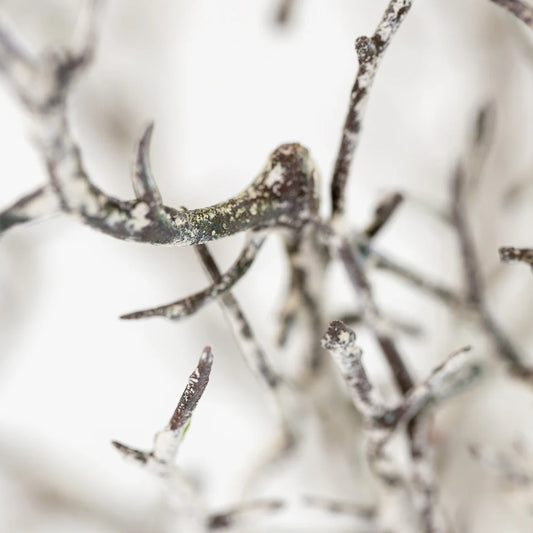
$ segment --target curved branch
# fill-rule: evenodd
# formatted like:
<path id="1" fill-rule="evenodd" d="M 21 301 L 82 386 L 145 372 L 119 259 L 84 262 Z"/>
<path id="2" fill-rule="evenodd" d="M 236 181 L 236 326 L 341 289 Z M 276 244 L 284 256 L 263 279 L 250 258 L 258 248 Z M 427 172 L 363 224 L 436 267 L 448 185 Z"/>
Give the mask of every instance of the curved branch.
<path id="1" fill-rule="evenodd" d="M 228 271 L 222 275 L 220 280 L 202 291 L 188 297 L 175 302 L 154 308 L 129 313 L 121 316 L 122 319 L 136 319 L 154 316 L 162 316 L 172 319 L 180 319 L 196 312 L 202 307 L 230 289 L 249 269 L 256 257 L 258 252 L 266 238 L 263 234 L 250 232 L 247 237 L 245 244 L 238 258 Z"/>

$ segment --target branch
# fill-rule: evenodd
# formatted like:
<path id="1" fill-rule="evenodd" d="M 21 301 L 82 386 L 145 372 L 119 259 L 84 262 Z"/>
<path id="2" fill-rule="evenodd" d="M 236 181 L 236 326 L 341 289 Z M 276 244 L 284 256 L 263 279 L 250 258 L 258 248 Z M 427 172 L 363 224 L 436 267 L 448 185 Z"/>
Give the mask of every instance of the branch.
<path id="1" fill-rule="evenodd" d="M 462 262 L 465 275 L 467 292 L 469 300 L 478 305 L 482 300 L 483 289 L 481 277 L 480 267 L 474 247 L 474 243 L 466 219 L 466 210 L 464 193 L 465 189 L 465 175 L 463 166 L 459 164 L 456 169 L 452 179 L 451 198 L 452 214 L 452 218 L 458 237 L 461 250 Z"/>
<path id="2" fill-rule="evenodd" d="M 259 381 L 265 384 L 268 389 L 275 389 L 280 383 L 281 379 L 259 344 L 247 319 L 238 302 L 229 290 L 220 295 L 219 299 L 225 315 L 231 326 L 234 334 L 248 364 Z M 198 245 L 194 249 L 197 253 L 206 271 L 215 284 L 221 283 L 223 278 L 211 253 L 206 245 Z"/>
<path id="3" fill-rule="evenodd" d="M 397 423 L 406 423 L 418 416 L 431 405 L 437 405 L 467 388 L 481 373 L 481 367 L 475 363 L 468 363 L 466 354 L 470 351 L 470 347 L 463 347 L 453 353 L 442 363 L 433 370 L 426 380 L 415 386 L 399 406 L 392 412 L 387 413 L 390 419 L 393 415 Z"/>
<path id="4" fill-rule="evenodd" d="M 81 149 L 73 138 L 66 114 L 67 98 L 74 78 L 87 67 L 94 53 L 96 34 L 96 7 L 98 3 L 94 1 L 82 45 L 74 49 L 45 54 L 39 61 L 30 57 L 5 28 L 0 25 L 0 68 L 36 126 L 37 145 L 46 165 L 52 187 L 56 194 L 62 211 L 74 215 L 84 223 L 115 238 L 140 242 L 183 246 L 204 243 L 251 229 L 282 227 L 301 228 L 317 210 L 316 171 L 307 149 L 296 143 L 281 145 L 270 155 L 264 168 L 252 184 L 241 193 L 228 200 L 209 207 L 187 211 L 177 210 L 163 205 L 150 169 L 148 152 L 152 129 L 151 125 L 145 132 L 137 148 L 136 166 L 132 178 L 137 200 L 123 201 L 107 195 L 92 183 L 82 163 Z M 36 201 L 34 192 L 0 214 L 0 232 L 28 220 L 56 212 L 57 204 L 50 206 L 50 211 L 33 209 L 31 218 L 20 208 Z"/>
<path id="5" fill-rule="evenodd" d="M 167 426 L 155 435 L 153 449 L 149 451 L 143 451 L 129 447 L 116 441 L 112 442 L 113 446 L 127 458 L 148 469 L 161 477 L 168 477 L 173 471 L 173 463 L 180 445 L 187 430 L 193 413 L 208 383 L 213 361 L 213 353 L 208 345 L 203 351 L 196 368 L 189 378 L 187 385 Z"/>
<path id="6" fill-rule="evenodd" d="M 529 248 L 502 247 L 499 249 L 500 259 L 504 262 L 517 261 L 521 261 L 528 264 L 533 268 L 533 249 Z"/>
<path id="7" fill-rule="evenodd" d="M 468 298 L 483 330 L 492 342 L 497 353 L 509 366 L 510 371 L 515 375 L 524 379 L 531 379 L 533 371 L 523 363 L 522 358 L 510 340 L 505 334 L 487 307 L 485 300 L 485 293 L 481 276 L 480 262 L 475 250 L 474 242 L 467 219 L 467 212 L 465 192 L 465 183 L 467 176 L 467 163 L 459 161 L 452 177 L 451 188 L 451 203 L 452 219 L 457 235 L 460 247 L 462 263 L 466 280 Z M 481 133 L 485 130 L 479 127 L 480 120 L 478 116 L 476 123 L 474 142 L 469 151 L 476 151 L 476 145 L 485 141 Z M 483 108 L 480 113 L 484 112 Z"/>
<path id="8" fill-rule="evenodd" d="M 349 501 L 313 495 L 304 496 L 304 504 L 312 508 L 319 509 L 334 515 L 348 516 L 356 519 L 364 524 L 366 528 L 373 531 L 377 530 L 376 523 L 376 519 L 378 515 L 378 509 L 374 506 L 368 505 L 364 505 Z"/>
<path id="9" fill-rule="evenodd" d="M 277 7 L 274 20 L 280 26 L 285 26 L 289 23 L 294 11 L 295 0 L 277 0 L 279 5 Z"/>
<path id="10" fill-rule="evenodd" d="M 382 401 L 378 398 L 369 380 L 365 369 L 361 361 L 362 351 L 356 344 L 356 336 L 354 332 L 340 321 L 332 321 L 322 340 L 322 346 L 331 353 L 340 370 L 355 405 L 361 414 L 368 420 L 381 418 L 385 411 Z"/>
<path id="11" fill-rule="evenodd" d="M 270 515 L 284 508 L 286 504 L 281 500 L 259 500 L 255 501 L 242 503 L 226 511 L 210 515 L 208 519 L 208 530 L 230 529 L 241 524 L 245 520 L 251 517 L 257 520 L 257 515 Z"/>
<path id="12" fill-rule="evenodd" d="M 375 210 L 373 219 L 371 222 L 363 232 L 363 236 L 367 239 L 372 239 L 378 234 L 391 218 L 403 201 L 403 196 L 400 192 L 395 192 L 386 196 L 380 201 Z"/>
<path id="13" fill-rule="evenodd" d="M 233 287 L 236 282 L 241 279 L 251 266 L 266 237 L 262 234 L 258 233 L 248 232 L 245 244 L 236 261 L 225 274 L 221 276 L 220 280 L 202 291 L 188 297 L 175 302 L 154 308 L 129 313 L 121 316 L 122 319 L 134 319 L 145 318 L 153 316 L 162 316 L 167 318 L 176 320 L 191 315 L 197 311 L 202 307 Z"/>
<path id="14" fill-rule="evenodd" d="M 365 36 L 358 38 L 355 44 L 359 62 L 359 67 L 356 78 L 350 97 L 349 109 L 345 122 L 340 146 L 335 165 L 331 186 L 332 216 L 343 215 L 345 208 L 345 190 L 352 160 L 360 138 L 361 126 L 369 95 L 375 74 L 385 51 L 389 44 L 392 37 L 397 30 L 411 6 L 413 0 L 391 0 L 375 32 L 370 38 Z"/>
<path id="15" fill-rule="evenodd" d="M 532 29 L 533 27 L 533 7 L 521 0 L 489 0 L 507 10 Z"/>
<path id="16" fill-rule="evenodd" d="M 330 225 L 320 224 L 319 229 L 327 242 L 341 261 L 354 288 L 359 295 L 365 321 L 373 333 L 385 356 L 399 390 L 402 394 L 406 394 L 413 385 L 413 381 L 405 364 L 390 335 L 386 320 L 383 320 L 374 300 L 362 261 L 359 252 L 352 248 L 348 240 L 339 234 Z"/>

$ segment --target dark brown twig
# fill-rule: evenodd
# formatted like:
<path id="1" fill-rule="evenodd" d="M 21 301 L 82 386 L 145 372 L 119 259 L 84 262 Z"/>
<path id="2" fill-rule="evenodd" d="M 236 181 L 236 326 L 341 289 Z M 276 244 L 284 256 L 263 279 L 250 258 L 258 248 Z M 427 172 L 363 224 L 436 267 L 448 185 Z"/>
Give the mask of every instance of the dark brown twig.
<path id="1" fill-rule="evenodd" d="M 261 247 L 265 240 L 265 236 L 259 233 L 250 232 L 247 236 L 245 244 L 238 258 L 228 271 L 221 276 L 220 280 L 202 291 L 175 302 L 157 307 L 125 314 L 120 317 L 123 319 L 137 319 L 155 316 L 162 316 L 171 319 L 177 320 L 193 314 L 206 304 L 214 300 L 220 295 L 231 289 L 240 278 L 248 271 L 255 259 Z"/>
<path id="2" fill-rule="evenodd" d="M 280 383 L 281 379 L 257 341 L 250 325 L 238 301 L 230 291 L 221 294 L 219 297 L 222 307 L 248 364 L 259 381 L 264 383 L 270 389 L 275 389 Z M 211 253 L 206 245 L 198 245 L 194 249 L 197 253 L 206 271 L 215 284 L 221 283 L 222 279 L 222 275 Z"/>
<path id="3" fill-rule="evenodd" d="M 529 264 L 533 269 L 533 249 L 528 248 L 501 247 L 499 250 L 500 258 L 503 262 L 520 261 Z"/>
<path id="4" fill-rule="evenodd" d="M 333 174 L 331 186 L 332 216 L 342 215 L 345 209 L 345 190 L 354 154 L 360 139 L 361 125 L 374 77 L 385 51 L 395 33 L 411 7 L 412 0 L 391 0 L 375 32 L 370 38 L 365 36 L 357 38 L 355 45 L 359 62 L 359 67 L 350 97 L 350 103 L 343 130 L 342 138 Z"/>
<path id="5" fill-rule="evenodd" d="M 368 239 L 372 239 L 378 234 L 391 218 L 403 201 L 403 194 L 396 192 L 388 195 L 380 201 L 375 210 L 373 219 L 371 222 L 363 232 L 363 236 Z"/>

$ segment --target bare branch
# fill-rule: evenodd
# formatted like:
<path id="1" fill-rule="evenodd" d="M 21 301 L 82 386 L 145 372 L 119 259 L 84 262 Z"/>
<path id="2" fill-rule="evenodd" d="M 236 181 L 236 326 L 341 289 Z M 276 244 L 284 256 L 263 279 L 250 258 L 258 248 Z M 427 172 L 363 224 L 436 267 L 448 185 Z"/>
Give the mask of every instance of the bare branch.
<path id="1" fill-rule="evenodd" d="M 372 266 L 390 273 L 394 275 L 431 296 L 441 301 L 452 308 L 465 308 L 467 305 L 465 298 L 451 289 L 432 281 L 389 258 L 383 254 L 365 245 L 359 245 L 359 248 Z"/>
<path id="2" fill-rule="evenodd" d="M 188 297 L 169 304 L 145 310 L 129 313 L 121 316 L 122 319 L 137 319 L 155 316 L 162 316 L 171 319 L 180 319 L 196 312 L 202 307 L 233 287 L 236 282 L 241 279 L 251 266 L 266 237 L 260 233 L 248 232 L 245 244 L 237 259 L 227 272 L 222 275 L 220 281 L 215 283 L 202 291 Z"/>
<path id="3" fill-rule="evenodd" d="M 533 28 L 533 8 L 527 3 L 521 0 L 489 0 L 509 11 L 519 19 L 531 28 Z"/>
<path id="4" fill-rule="evenodd" d="M 500 258 L 503 262 L 516 261 L 521 261 L 528 264 L 533 268 L 533 249 L 529 248 L 502 247 L 499 250 Z"/>
<path id="5" fill-rule="evenodd" d="M 452 216 L 454 225 L 456 229 L 461 249 L 463 267 L 465 272 L 466 285 L 469 299 L 476 304 L 481 303 L 483 290 L 480 267 L 474 247 L 473 239 L 470 232 L 466 219 L 466 214 L 464 193 L 465 189 L 465 176 L 463 166 L 458 164 L 452 180 L 452 190 L 451 194 L 452 206 Z"/>
<path id="6" fill-rule="evenodd" d="M 264 383 L 270 389 L 276 388 L 280 383 L 280 377 L 273 367 L 257 340 L 247 319 L 238 302 L 229 290 L 219 296 L 223 309 L 248 364 L 259 381 Z M 194 249 L 197 253 L 206 271 L 215 284 L 221 283 L 223 279 L 214 259 L 206 245 L 198 245 Z"/>
<path id="7" fill-rule="evenodd" d="M 385 409 L 381 401 L 377 397 L 364 368 L 361 361 L 362 351 L 356 344 L 356 334 L 341 321 L 333 321 L 322 339 L 322 344 L 333 356 L 347 385 L 355 405 L 361 413 L 367 420 L 379 418 L 383 415 Z"/>
<path id="8" fill-rule="evenodd" d="M 345 208 L 345 190 L 353 157 L 359 141 L 361 129 L 361 125 L 366 107 L 370 90 L 378 67 L 385 51 L 389 44 L 391 39 L 411 7 L 412 0 L 391 0 L 375 32 L 370 38 L 365 36 L 358 38 L 355 44 L 359 62 L 359 67 L 356 78 L 350 97 L 350 103 L 344 126 L 341 143 L 335 165 L 331 186 L 332 210 L 333 216 L 342 215 Z"/>
<path id="9" fill-rule="evenodd" d="M 374 530 L 376 526 L 376 518 L 379 510 L 374 506 L 358 504 L 354 502 L 325 497 L 312 495 L 304 496 L 304 502 L 307 506 L 325 511 L 332 514 L 339 515 L 349 516 L 357 519 L 365 524 L 365 526 Z"/>
<path id="10" fill-rule="evenodd" d="M 278 25 L 282 26 L 286 26 L 290 20 L 292 16 L 293 11 L 296 0 L 277 0 L 279 4 L 277 7 L 275 15 L 275 21 Z"/>
<path id="11" fill-rule="evenodd" d="M 286 504 L 281 500 L 256 500 L 258 501 L 245 502 L 238 505 L 229 510 L 220 513 L 212 514 L 208 517 L 208 530 L 230 529 L 241 524 L 245 520 L 250 518 L 257 519 L 257 515 L 270 515 L 284 508 Z"/>
<path id="12" fill-rule="evenodd" d="M 116 441 L 112 442 L 113 446 L 126 457 L 147 468 L 160 476 L 165 477 L 173 472 L 173 463 L 182 440 L 186 432 L 193 413 L 208 383 L 213 361 L 213 353 L 208 345 L 203 351 L 196 368 L 189 378 L 187 385 L 167 426 L 155 435 L 153 449 L 149 451 L 141 451 L 127 446 Z"/>
<path id="13" fill-rule="evenodd" d="M 60 204 L 56 194 L 51 185 L 46 185 L 39 188 L 16 202 L 10 207 L 0 213 L 0 235 L 12 227 L 17 225 L 35 221 L 60 211 Z"/>
<path id="14" fill-rule="evenodd" d="M 341 261 L 354 288 L 360 296 L 362 308 L 366 323 L 374 334 L 385 356 L 399 390 L 404 394 L 412 388 L 413 381 L 405 364 L 392 339 L 386 323 L 382 318 L 373 298 L 371 290 L 359 252 L 352 248 L 348 240 L 339 234 L 330 225 L 322 224 L 318 227 L 328 243 Z"/>
<path id="15" fill-rule="evenodd" d="M 403 201 L 403 196 L 400 192 L 395 192 L 383 198 L 377 206 L 374 213 L 374 218 L 363 232 L 363 236 L 368 239 L 371 239 L 375 237 L 387 223 L 391 218 Z"/>
<path id="16" fill-rule="evenodd" d="M 397 423 L 401 421 L 405 423 L 417 416 L 431 405 L 435 405 L 465 389 L 481 374 L 481 367 L 477 364 L 467 363 L 466 354 L 470 351 L 470 347 L 464 347 L 451 354 L 447 359 L 433 370 L 428 378 L 421 383 L 415 386 L 396 410 L 395 415 Z"/>
<path id="17" fill-rule="evenodd" d="M 533 370 L 529 368 L 523 363 L 522 358 L 515 347 L 494 318 L 489 310 L 485 301 L 484 289 L 481 274 L 481 266 L 475 250 L 474 242 L 467 219 L 467 212 L 465 192 L 467 165 L 464 161 L 459 161 L 452 177 L 451 188 L 451 207 L 453 223 L 456 231 L 460 246 L 462 263 L 465 274 L 468 298 L 476 315 L 480 325 L 492 342 L 498 355 L 508 364 L 511 372 L 518 377 L 528 380 L 533 376 Z M 478 115 L 476 125 L 473 145 L 469 151 L 476 148 L 476 142 L 484 143 L 484 137 L 479 126 L 480 120 Z"/>

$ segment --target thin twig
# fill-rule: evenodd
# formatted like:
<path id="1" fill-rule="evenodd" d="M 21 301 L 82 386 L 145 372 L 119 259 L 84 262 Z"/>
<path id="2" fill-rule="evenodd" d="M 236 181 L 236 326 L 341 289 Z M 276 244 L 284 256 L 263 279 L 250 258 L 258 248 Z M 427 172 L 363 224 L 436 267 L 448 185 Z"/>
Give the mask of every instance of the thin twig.
<path id="1" fill-rule="evenodd" d="M 208 522 L 207 526 L 208 530 L 212 530 L 229 529 L 239 525 L 247 519 L 253 518 L 255 521 L 259 515 L 270 515 L 283 509 L 286 505 L 284 501 L 276 499 L 274 500 L 260 500 L 248 502 L 244 502 L 226 511 L 212 514 L 208 518 Z"/>
<path id="2" fill-rule="evenodd" d="M 265 240 L 265 235 L 259 233 L 249 232 L 243 248 L 234 264 L 222 275 L 220 280 L 202 291 L 180 300 L 154 308 L 134 312 L 122 315 L 121 319 L 137 319 L 155 316 L 162 316 L 171 319 L 177 320 L 193 314 L 206 304 L 214 300 L 220 295 L 231 289 L 239 279 L 241 279 L 251 266 Z"/>
<path id="3" fill-rule="evenodd" d="M 528 264 L 533 268 L 533 249 L 529 248 L 502 247 L 499 249 L 500 259 L 504 262 L 517 261 L 521 261 Z"/>
<path id="4" fill-rule="evenodd" d="M 280 3 L 278 4 L 275 14 L 275 21 L 278 25 L 282 26 L 286 26 L 290 20 L 292 16 L 296 0 L 276 0 Z"/>
<path id="5" fill-rule="evenodd" d="M 403 201 L 403 196 L 400 192 L 395 192 L 388 195 L 381 200 L 375 209 L 373 220 L 371 222 L 363 232 L 363 236 L 367 239 L 372 239 L 378 234 L 391 218 Z"/>
<path id="6" fill-rule="evenodd" d="M 204 349 L 197 366 L 189 378 L 187 385 L 167 426 L 155 435 L 153 449 L 149 451 L 143 451 L 129 447 L 116 441 L 112 442 L 113 446 L 126 457 L 131 459 L 162 477 L 167 477 L 173 469 L 173 463 L 180 445 L 187 430 L 193 413 L 208 383 L 213 361 L 213 354 L 209 346 Z"/>
<path id="7" fill-rule="evenodd" d="M 241 308 L 240 304 L 231 292 L 228 291 L 218 296 L 226 317 L 230 324 L 246 360 L 252 371 L 258 380 L 266 385 L 268 389 L 275 389 L 280 383 L 281 379 L 278 373 L 276 372 L 264 351 L 259 344 L 254 334 L 249 322 Z M 222 281 L 222 276 L 211 253 L 206 245 L 199 245 L 194 248 L 211 280 L 217 284 Z"/>
<path id="8" fill-rule="evenodd" d="M 359 141 L 361 130 L 361 125 L 374 77 L 385 51 L 411 6 L 413 0 L 391 0 L 375 32 L 370 38 L 365 36 L 357 38 L 355 45 L 359 62 L 359 67 L 356 78 L 350 97 L 350 103 L 343 130 L 342 138 L 334 170 L 331 186 L 332 216 L 342 215 L 345 209 L 345 190 L 353 157 Z"/>
<path id="9" fill-rule="evenodd" d="M 531 28 L 533 28 L 533 7 L 527 3 L 521 0 L 489 0 L 509 11 L 519 19 Z"/>

